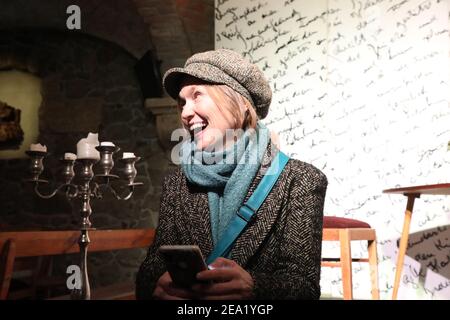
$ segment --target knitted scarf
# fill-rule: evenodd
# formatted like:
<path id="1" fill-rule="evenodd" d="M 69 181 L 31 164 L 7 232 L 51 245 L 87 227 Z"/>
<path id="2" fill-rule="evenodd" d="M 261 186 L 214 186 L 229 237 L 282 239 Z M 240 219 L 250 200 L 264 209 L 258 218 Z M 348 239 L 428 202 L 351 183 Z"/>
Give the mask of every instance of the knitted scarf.
<path id="1" fill-rule="evenodd" d="M 196 185 L 206 188 L 208 192 L 208 203 L 210 212 L 212 235 L 214 245 L 216 245 L 220 239 L 234 215 L 242 204 L 252 181 L 256 175 L 261 164 L 262 158 L 269 142 L 270 133 L 267 127 L 259 121 L 255 130 L 251 129 L 246 130 L 242 136 L 230 147 L 225 150 L 218 152 L 209 152 L 195 149 L 195 141 L 185 141 L 181 147 L 181 167 L 185 175 L 190 182 Z"/>

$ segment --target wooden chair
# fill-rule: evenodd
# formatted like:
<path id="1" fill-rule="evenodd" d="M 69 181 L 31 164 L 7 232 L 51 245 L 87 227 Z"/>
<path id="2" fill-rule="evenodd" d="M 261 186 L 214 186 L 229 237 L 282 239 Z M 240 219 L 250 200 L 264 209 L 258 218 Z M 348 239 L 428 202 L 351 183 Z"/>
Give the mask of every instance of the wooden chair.
<path id="1" fill-rule="evenodd" d="M 9 298 L 9 289 L 15 267 L 16 258 L 48 256 L 75 253 L 79 252 L 78 239 L 81 231 L 22 231 L 18 232 L 0 232 L 0 301 Z M 93 230 L 89 232 L 91 242 L 88 248 L 88 252 L 93 252 L 124 249 L 139 248 L 148 248 L 153 241 L 155 229 L 125 229 L 123 230 Z M 104 296 L 93 293 L 93 297 L 104 299 L 123 297 L 124 296 L 117 292 L 112 297 Z M 115 287 L 122 289 L 130 286 L 119 284 Z M 130 298 L 128 292 L 126 298 Z"/>
<path id="2" fill-rule="evenodd" d="M 322 256 L 321 267 L 340 267 L 342 272 L 343 294 L 343 299 L 348 300 L 353 299 L 352 268 L 352 262 L 369 262 L 372 300 L 379 300 L 377 260 L 377 253 L 376 234 L 375 229 L 372 229 L 369 224 L 358 220 L 338 217 L 324 216 L 323 225 L 323 241 L 339 241 L 340 245 L 340 258 L 327 258 Z M 360 241 L 363 240 L 368 241 L 368 259 L 363 258 L 357 259 L 352 258 L 351 251 L 351 241 Z"/>

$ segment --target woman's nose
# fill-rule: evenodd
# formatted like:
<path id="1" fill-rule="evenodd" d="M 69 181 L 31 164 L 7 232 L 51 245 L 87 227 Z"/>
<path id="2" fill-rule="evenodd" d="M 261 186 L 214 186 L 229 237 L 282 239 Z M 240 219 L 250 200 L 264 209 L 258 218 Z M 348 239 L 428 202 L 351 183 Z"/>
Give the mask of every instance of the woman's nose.
<path id="1" fill-rule="evenodd" d="M 181 114 L 182 121 L 183 120 L 188 122 L 195 114 L 193 106 L 190 103 L 186 102 L 186 103 L 183 107 Z"/>

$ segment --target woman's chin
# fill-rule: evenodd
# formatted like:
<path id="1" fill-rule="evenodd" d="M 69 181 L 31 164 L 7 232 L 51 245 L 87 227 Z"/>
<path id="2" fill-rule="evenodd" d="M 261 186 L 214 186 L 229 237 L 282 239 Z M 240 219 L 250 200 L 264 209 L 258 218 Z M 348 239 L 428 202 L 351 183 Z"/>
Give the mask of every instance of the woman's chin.
<path id="1" fill-rule="evenodd" d="M 215 143 L 216 139 L 213 137 L 206 135 L 202 135 L 197 137 L 196 136 L 195 142 L 196 140 L 196 148 L 199 150 L 211 152 L 212 151 L 219 151 L 223 149 L 222 143 Z"/>
<path id="2" fill-rule="evenodd" d="M 212 143 L 209 143 L 203 139 L 200 139 L 196 141 L 196 146 L 197 150 L 208 151 L 210 151 Z"/>

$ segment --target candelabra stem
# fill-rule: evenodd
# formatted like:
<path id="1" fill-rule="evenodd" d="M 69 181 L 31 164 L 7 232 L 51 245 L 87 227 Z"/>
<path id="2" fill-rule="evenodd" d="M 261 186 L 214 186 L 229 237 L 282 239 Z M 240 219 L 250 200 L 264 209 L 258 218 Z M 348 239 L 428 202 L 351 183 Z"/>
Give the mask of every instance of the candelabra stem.
<path id="1" fill-rule="evenodd" d="M 72 300 L 90 300 L 91 295 L 87 267 L 87 249 L 90 241 L 87 229 L 82 229 L 78 242 L 80 250 L 80 254 L 81 284 L 79 289 L 74 289 L 72 293 Z"/>
<path id="2" fill-rule="evenodd" d="M 90 300 L 91 293 L 90 292 L 90 287 L 87 268 L 87 248 L 90 242 L 87 229 L 83 229 L 85 230 L 81 230 L 81 234 L 79 242 L 81 258 L 81 273 L 82 271 L 81 278 L 82 276 L 81 298 L 84 300 Z"/>
<path id="3" fill-rule="evenodd" d="M 81 178 L 83 183 L 80 188 L 80 197 L 82 201 L 82 204 L 80 212 L 82 217 L 81 234 L 78 243 L 80 248 L 81 268 L 81 295 L 79 298 L 83 300 L 90 300 L 90 287 L 87 268 L 87 251 L 90 240 L 88 235 L 88 231 L 91 227 L 90 216 L 92 214 L 92 210 L 90 204 L 91 192 L 90 183 L 94 175 L 92 167 L 96 160 L 92 159 L 81 159 L 82 167 Z"/>
<path id="4" fill-rule="evenodd" d="M 91 196 L 89 187 L 88 186 L 86 190 L 86 186 L 82 188 L 81 198 L 82 200 L 82 204 L 80 212 L 82 217 L 82 229 L 87 229 L 91 227 L 90 216 L 92 214 L 92 210 L 90 204 L 90 198 Z"/>

